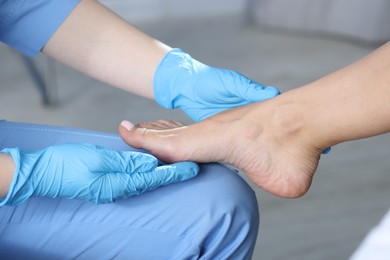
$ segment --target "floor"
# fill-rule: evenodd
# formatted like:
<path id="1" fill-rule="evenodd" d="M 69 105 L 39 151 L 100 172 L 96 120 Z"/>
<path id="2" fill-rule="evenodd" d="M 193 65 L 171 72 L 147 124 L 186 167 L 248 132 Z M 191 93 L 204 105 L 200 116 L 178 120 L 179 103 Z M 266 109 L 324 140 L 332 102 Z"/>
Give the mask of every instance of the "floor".
<path id="1" fill-rule="evenodd" d="M 359 141 L 341 144 L 333 148 L 330 154 L 323 156 L 311 189 L 303 198 L 290 200 L 277 198 L 254 186 L 261 209 L 261 227 L 253 259 L 285 259 L 294 260 L 347 259 L 363 239 L 365 235 L 381 218 L 390 206 L 390 178 L 389 174 L 390 134 Z M 206 19 L 190 20 L 163 20 L 158 23 L 141 24 L 136 25 L 155 37 L 172 46 L 181 48 L 190 53 L 196 58 L 210 65 L 234 69 L 258 81 L 275 86 L 285 91 L 306 83 L 352 62 L 373 50 L 376 46 L 358 45 L 350 41 L 341 41 L 330 38 L 314 38 L 304 34 L 276 32 L 247 25 L 241 17 L 215 17 Z M 146 121 L 164 118 L 176 119 L 185 123 L 190 123 L 189 119 L 179 111 L 170 111 L 157 107 L 153 102 L 110 87 L 86 77 L 60 64 L 54 64 L 55 78 L 56 104 L 49 106 L 43 105 L 35 84 L 27 72 L 19 55 L 3 45 L 0 48 L 0 73 L 1 85 L 0 105 L 1 117 L 10 120 L 50 124 L 84 128 L 115 132 L 119 122 L 125 118 L 135 122 Z"/>

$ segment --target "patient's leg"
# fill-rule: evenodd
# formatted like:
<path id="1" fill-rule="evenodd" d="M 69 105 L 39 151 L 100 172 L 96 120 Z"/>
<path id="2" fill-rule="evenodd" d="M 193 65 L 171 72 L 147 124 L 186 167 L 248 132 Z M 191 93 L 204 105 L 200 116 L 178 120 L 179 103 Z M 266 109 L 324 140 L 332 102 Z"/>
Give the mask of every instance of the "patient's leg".
<path id="1" fill-rule="evenodd" d="M 258 185 L 274 194 L 285 197 L 297 197 L 302 195 L 308 190 L 322 151 L 341 142 L 360 139 L 390 132 L 390 43 L 387 43 L 370 54 L 351 64 L 304 86 L 286 92 L 272 99 L 226 111 L 200 123 L 187 127 L 170 126 L 171 130 L 155 130 L 154 125 L 144 124 L 128 130 L 124 127 L 120 127 L 121 136 L 129 144 L 135 147 L 148 149 L 154 154 L 168 161 L 193 160 L 200 162 L 219 161 L 231 164 L 241 169 Z"/>
<path id="2" fill-rule="evenodd" d="M 114 259 L 250 259 L 256 240 L 258 228 L 258 211 L 256 198 L 253 192 L 241 177 L 219 164 L 201 164 L 201 172 L 197 177 L 185 182 L 169 185 L 147 193 L 111 204 L 95 205 L 91 203 L 76 200 L 41 198 L 32 198 L 17 207 L 0 206 L 0 258 L 21 258 L 58 259 L 89 258 Z M 41 149 L 47 146 L 61 143 L 90 142 L 112 149 L 125 150 L 134 150 L 123 142 L 119 136 L 93 131 L 0 121 L 0 148 L 17 146 L 23 149 Z"/>

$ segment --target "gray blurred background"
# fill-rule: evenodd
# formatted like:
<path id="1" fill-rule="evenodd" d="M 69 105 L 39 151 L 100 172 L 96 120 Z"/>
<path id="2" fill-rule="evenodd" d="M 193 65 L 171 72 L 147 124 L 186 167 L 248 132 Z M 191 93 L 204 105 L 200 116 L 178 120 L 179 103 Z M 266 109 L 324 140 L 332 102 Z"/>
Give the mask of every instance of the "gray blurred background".
<path id="1" fill-rule="evenodd" d="M 213 66 L 234 69 L 262 83 L 276 86 L 284 92 L 309 82 L 359 59 L 390 39 L 390 2 L 386 0 L 261 0 L 146 0 L 140 1 L 106 0 L 102 2 L 142 30 L 173 47 L 179 47 L 190 53 L 195 58 Z M 311 189 L 303 198 L 290 200 L 275 197 L 250 184 L 257 194 L 261 212 L 261 226 L 253 259 L 311 259 L 348 259 L 366 235 L 380 220 L 390 206 L 389 146 L 390 136 L 386 135 L 338 145 L 322 158 Z M 170 111 L 160 108 L 152 101 L 141 98 L 98 82 L 43 56 L 28 60 L 6 46 L 0 45 L 0 78 L 1 86 L 0 105 L 1 117 L 8 120 L 48 124 L 115 132 L 120 120 L 126 119 L 136 122 L 168 118 L 191 124 L 190 120 L 180 111 Z"/>

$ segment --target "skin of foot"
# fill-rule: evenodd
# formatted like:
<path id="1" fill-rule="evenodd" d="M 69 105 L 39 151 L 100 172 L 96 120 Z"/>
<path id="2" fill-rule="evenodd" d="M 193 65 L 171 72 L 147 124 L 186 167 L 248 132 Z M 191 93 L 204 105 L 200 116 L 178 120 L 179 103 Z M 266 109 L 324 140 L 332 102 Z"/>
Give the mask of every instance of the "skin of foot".
<path id="1" fill-rule="evenodd" d="M 220 162 L 230 164 L 246 173 L 253 182 L 265 190 L 280 197 L 291 198 L 299 197 L 305 194 L 309 188 L 322 151 L 326 146 L 313 147 L 312 136 L 308 134 L 304 128 L 304 118 L 298 113 L 293 113 L 288 104 L 283 105 L 283 99 L 277 103 L 282 105 L 274 106 L 274 99 L 260 103 L 256 103 L 225 111 L 196 124 L 186 126 L 174 121 L 161 120 L 133 125 L 126 121 L 119 126 L 119 132 L 124 141 L 133 147 L 146 149 L 165 162 L 172 162 L 189 160 L 203 163 L 212 162 Z"/>

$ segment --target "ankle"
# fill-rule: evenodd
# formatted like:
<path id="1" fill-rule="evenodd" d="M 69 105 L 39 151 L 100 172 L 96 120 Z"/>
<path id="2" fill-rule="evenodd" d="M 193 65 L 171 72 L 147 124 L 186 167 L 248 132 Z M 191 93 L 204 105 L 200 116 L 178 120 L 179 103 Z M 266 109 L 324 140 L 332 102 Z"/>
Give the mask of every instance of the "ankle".
<path id="1" fill-rule="evenodd" d="M 275 135 L 282 141 L 289 140 L 303 136 L 306 129 L 306 122 L 301 104 L 282 99 L 280 100 L 275 100 L 273 107 L 271 124 L 273 133 Z"/>
<path id="2" fill-rule="evenodd" d="M 309 105 L 302 101 L 294 98 L 292 99 L 286 95 L 286 97 L 280 97 L 280 99 L 275 99 L 275 101 L 272 105 L 272 121 L 270 122 L 272 134 L 276 137 L 278 142 L 285 144 L 290 143 L 294 143 L 299 146 L 303 147 L 312 151 L 322 151 L 329 146 L 321 144 L 322 140 L 319 135 L 320 130 L 316 128 L 315 119 Z"/>

